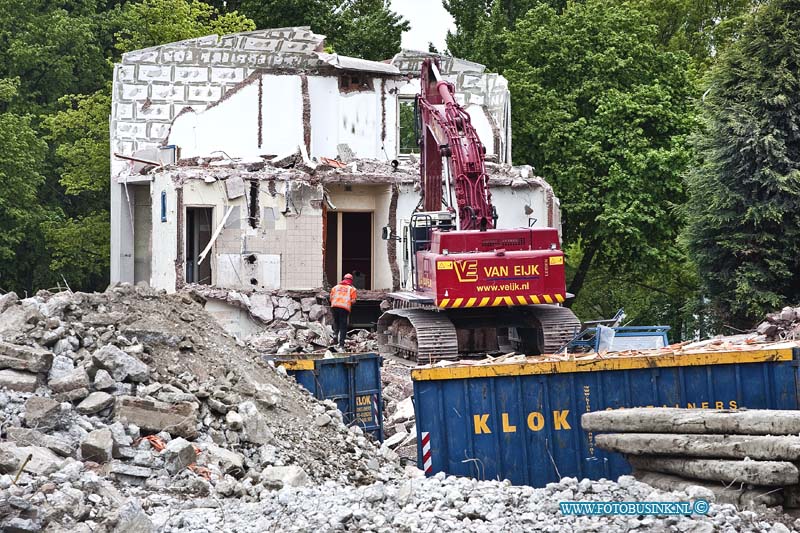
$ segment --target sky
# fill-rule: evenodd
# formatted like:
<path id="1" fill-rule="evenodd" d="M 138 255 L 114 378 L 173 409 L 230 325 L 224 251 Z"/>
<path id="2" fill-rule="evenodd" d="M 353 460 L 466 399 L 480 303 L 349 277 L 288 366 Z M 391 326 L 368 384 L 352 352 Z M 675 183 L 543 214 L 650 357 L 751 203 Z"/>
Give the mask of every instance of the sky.
<path id="1" fill-rule="evenodd" d="M 432 42 L 441 53 L 446 49 L 445 38 L 448 30 L 455 31 L 455 25 L 452 17 L 444 8 L 440 0 L 391 0 L 391 8 L 410 22 L 411 29 L 402 35 L 402 48 L 428 51 L 428 42 Z"/>

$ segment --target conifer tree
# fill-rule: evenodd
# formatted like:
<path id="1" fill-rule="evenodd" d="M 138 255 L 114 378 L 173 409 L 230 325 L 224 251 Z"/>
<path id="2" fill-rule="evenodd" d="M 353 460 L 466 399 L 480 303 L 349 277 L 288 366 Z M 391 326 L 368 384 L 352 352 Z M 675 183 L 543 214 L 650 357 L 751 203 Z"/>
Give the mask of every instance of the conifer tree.
<path id="1" fill-rule="evenodd" d="M 705 129 L 695 140 L 698 158 L 688 177 L 690 199 L 686 211 L 689 222 L 686 237 L 699 269 L 705 293 L 717 315 L 729 325 L 742 328 L 751 326 L 769 310 L 800 301 L 800 71 L 800 0 L 773 0 L 757 10 L 737 41 L 727 49 L 713 70 L 704 103 Z"/>

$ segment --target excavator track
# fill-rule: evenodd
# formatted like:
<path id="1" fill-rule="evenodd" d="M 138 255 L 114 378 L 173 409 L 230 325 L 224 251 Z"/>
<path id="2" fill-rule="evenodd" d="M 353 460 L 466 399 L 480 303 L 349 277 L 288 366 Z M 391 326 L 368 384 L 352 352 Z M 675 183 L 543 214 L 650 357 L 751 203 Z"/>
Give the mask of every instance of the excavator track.
<path id="1" fill-rule="evenodd" d="M 468 346 L 459 346 L 459 338 L 463 342 L 471 337 L 463 330 L 488 328 L 492 331 L 507 328 L 513 330 L 513 347 L 521 353 L 532 354 L 554 353 L 568 343 L 580 329 L 580 322 L 570 309 L 554 305 L 534 305 L 484 310 L 485 315 L 479 315 L 463 310 L 438 311 L 430 308 L 410 308 L 405 300 L 402 307 L 387 311 L 378 319 L 378 341 L 382 355 L 396 356 L 424 363 L 485 355 L 485 351 L 480 353 Z"/>
<path id="2" fill-rule="evenodd" d="M 535 322 L 531 324 L 541 332 L 540 343 L 540 354 L 552 354 L 565 346 L 580 330 L 581 324 L 579 320 L 569 308 L 552 305 L 534 305 L 526 307 Z"/>
<path id="3" fill-rule="evenodd" d="M 432 310 L 417 308 L 388 310 L 378 319 L 378 342 L 383 355 L 398 355 L 402 357 L 424 363 L 432 363 L 441 360 L 448 360 L 459 359 L 458 340 L 455 327 L 445 314 Z"/>

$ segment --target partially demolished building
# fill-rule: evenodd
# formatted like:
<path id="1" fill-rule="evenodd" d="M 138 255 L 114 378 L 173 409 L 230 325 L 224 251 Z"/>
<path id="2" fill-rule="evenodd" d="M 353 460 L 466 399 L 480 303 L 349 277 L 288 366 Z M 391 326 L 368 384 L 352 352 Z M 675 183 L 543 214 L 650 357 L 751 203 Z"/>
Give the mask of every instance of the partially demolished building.
<path id="1" fill-rule="evenodd" d="M 413 108 L 422 58 L 431 54 L 403 51 L 388 62 L 376 62 L 324 53 L 322 37 L 305 28 L 286 28 L 193 39 L 128 53 L 115 67 L 111 124 L 111 197 L 112 235 L 111 280 L 146 283 L 170 292 L 192 283 L 239 291 L 318 290 L 352 272 L 360 289 L 397 289 L 407 282 L 404 259 L 408 253 L 402 241 L 381 239 L 382 226 L 398 230 L 419 204 Z M 499 227 L 559 226 L 559 207 L 550 187 L 528 167 L 510 167 L 510 96 L 504 77 L 484 72 L 484 66 L 442 55 L 441 73 L 454 85 L 487 149 L 493 198 L 500 214 Z"/>

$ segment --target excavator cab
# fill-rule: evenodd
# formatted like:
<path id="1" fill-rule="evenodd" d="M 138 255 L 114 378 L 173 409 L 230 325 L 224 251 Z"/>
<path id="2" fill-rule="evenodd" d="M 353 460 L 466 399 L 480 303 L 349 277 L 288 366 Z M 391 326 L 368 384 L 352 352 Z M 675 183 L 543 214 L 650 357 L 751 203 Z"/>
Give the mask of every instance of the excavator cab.
<path id="1" fill-rule="evenodd" d="M 419 290 L 418 269 L 416 264 L 417 252 L 430 249 L 432 240 L 432 234 L 433 230 L 446 231 L 451 231 L 456 229 L 453 218 L 453 214 L 448 211 L 439 211 L 437 212 L 419 212 L 412 214 L 409 224 L 410 250 L 411 251 L 409 259 L 412 276 L 414 290 Z"/>

